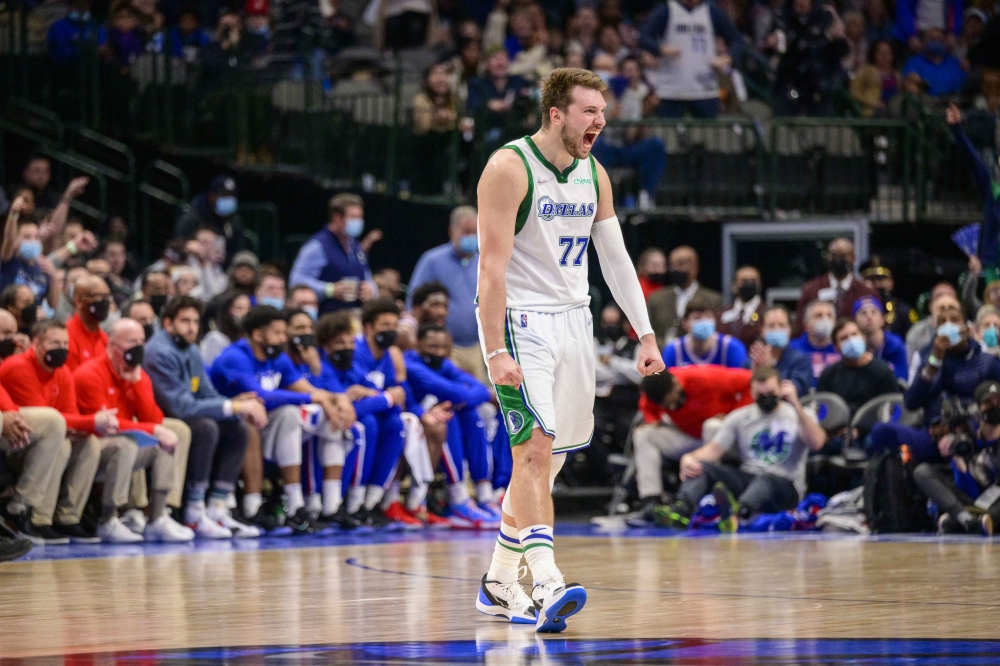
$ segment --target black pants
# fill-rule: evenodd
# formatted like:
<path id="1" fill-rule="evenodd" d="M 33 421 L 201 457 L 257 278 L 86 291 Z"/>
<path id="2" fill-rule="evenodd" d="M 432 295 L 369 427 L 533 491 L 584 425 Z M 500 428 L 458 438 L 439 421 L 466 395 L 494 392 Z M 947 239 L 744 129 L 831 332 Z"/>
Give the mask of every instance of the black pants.
<path id="1" fill-rule="evenodd" d="M 186 487 L 191 488 L 208 488 L 210 480 L 213 487 L 221 491 L 231 492 L 241 471 L 248 443 L 248 426 L 240 419 L 217 421 L 207 418 L 197 418 L 184 421 L 191 427 L 192 436 L 187 468 Z"/>
<path id="2" fill-rule="evenodd" d="M 774 513 L 792 509 L 798 504 L 798 493 L 793 483 L 787 479 L 769 474 L 749 474 L 733 466 L 702 462 L 703 473 L 699 477 L 684 481 L 680 489 L 678 498 L 684 501 L 692 512 L 703 496 L 709 493 L 716 483 L 722 482 L 738 500 L 744 515 L 753 515 L 757 513 Z"/>
<path id="3" fill-rule="evenodd" d="M 953 477 L 938 471 L 932 464 L 922 463 L 914 469 L 914 481 L 921 491 L 937 504 L 940 514 L 948 513 L 955 517 L 967 507 L 974 505 L 974 500 L 954 485 Z M 991 505 L 987 511 L 995 522 L 1000 520 L 1000 500 Z"/>

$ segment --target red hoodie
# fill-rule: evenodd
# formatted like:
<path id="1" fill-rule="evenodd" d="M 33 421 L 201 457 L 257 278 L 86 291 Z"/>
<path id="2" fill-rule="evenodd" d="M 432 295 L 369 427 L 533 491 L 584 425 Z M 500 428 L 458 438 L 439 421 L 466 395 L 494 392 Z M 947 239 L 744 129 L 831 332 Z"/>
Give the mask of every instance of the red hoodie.
<path id="1" fill-rule="evenodd" d="M 119 376 L 113 369 L 110 358 L 106 354 L 80 365 L 73 374 L 79 410 L 85 414 L 93 414 L 103 408 L 118 409 L 119 431 L 140 430 L 152 434 L 155 426 L 162 423 L 164 416 L 155 401 L 151 380 L 145 372 L 140 369 L 140 380 L 134 384 Z"/>
<path id="2" fill-rule="evenodd" d="M 94 415 L 82 416 L 79 411 L 73 378 L 71 372 L 65 365 L 49 373 L 41 365 L 33 348 L 29 348 L 26 352 L 9 357 L 0 367 L 0 383 L 16 404 L 22 407 L 51 407 L 60 412 L 64 418 L 68 429 L 94 434 Z"/>
<path id="3" fill-rule="evenodd" d="M 709 418 L 727 414 L 736 409 L 751 403 L 750 385 L 751 371 L 712 365 L 693 365 L 673 368 L 668 371 L 681 383 L 686 395 L 686 401 L 679 410 L 669 411 L 654 403 L 643 394 L 640 399 L 640 407 L 646 423 L 658 423 L 666 413 L 680 430 L 693 437 L 700 438 L 703 424 Z"/>

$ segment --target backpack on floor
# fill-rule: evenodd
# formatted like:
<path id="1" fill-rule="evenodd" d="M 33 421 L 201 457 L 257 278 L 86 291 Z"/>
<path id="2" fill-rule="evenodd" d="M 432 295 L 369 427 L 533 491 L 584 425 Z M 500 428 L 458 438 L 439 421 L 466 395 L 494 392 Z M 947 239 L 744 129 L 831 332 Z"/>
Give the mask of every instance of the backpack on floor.
<path id="1" fill-rule="evenodd" d="M 875 534 L 891 533 L 921 532 L 928 523 L 926 504 L 926 499 L 913 481 L 911 466 L 903 461 L 899 451 L 883 451 L 870 460 L 864 472 L 864 511 L 870 531 Z"/>

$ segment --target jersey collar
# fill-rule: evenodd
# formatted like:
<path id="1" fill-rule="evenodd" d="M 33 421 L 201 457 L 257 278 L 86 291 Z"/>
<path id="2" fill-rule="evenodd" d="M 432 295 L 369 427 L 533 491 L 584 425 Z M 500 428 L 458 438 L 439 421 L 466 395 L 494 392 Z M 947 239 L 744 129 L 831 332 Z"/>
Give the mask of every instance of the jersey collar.
<path id="1" fill-rule="evenodd" d="M 524 138 L 529 147 L 537 159 L 554 174 L 558 182 L 564 184 L 568 182 L 568 176 L 578 166 L 578 159 L 574 158 L 573 162 L 566 169 L 561 172 L 545 158 L 529 135 Z"/>

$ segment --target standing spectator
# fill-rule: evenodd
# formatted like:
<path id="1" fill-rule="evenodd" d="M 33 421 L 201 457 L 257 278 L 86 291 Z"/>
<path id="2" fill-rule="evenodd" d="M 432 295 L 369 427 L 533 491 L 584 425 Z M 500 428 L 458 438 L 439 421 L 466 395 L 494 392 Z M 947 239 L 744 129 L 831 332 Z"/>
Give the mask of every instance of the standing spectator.
<path id="1" fill-rule="evenodd" d="M 449 226 L 449 242 L 431 249 L 424 253 L 418 261 L 409 284 L 411 294 L 421 285 L 431 282 L 438 282 L 446 286 L 449 303 L 447 327 L 453 339 L 452 359 L 461 368 L 470 373 L 483 383 L 489 383 L 479 341 L 476 314 L 476 301 L 479 255 L 477 232 L 477 210 L 470 206 L 459 206 L 452 211 Z"/>
<path id="2" fill-rule="evenodd" d="M 86 276 L 78 279 L 75 285 L 73 301 L 75 310 L 74 314 L 68 321 L 66 325 L 69 338 L 69 350 L 66 365 L 70 372 L 75 371 L 78 366 L 85 362 L 105 355 L 108 338 L 107 333 L 99 326 L 108 318 L 110 306 L 110 291 L 105 281 L 95 276 Z"/>
<path id="3" fill-rule="evenodd" d="M 894 31 L 894 26 L 888 10 L 886 0 L 869 0 L 862 5 L 866 21 L 866 39 L 870 45 L 880 41 L 891 43 L 895 42 Z"/>
<path id="4" fill-rule="evenodd" d="M 135 59 L 145 52 L 146 33 L 141 25 L 138 12 L 131 5 L 120 5 L 113 12 L 111 23 L 111 29 L 108 36 L 106 59 L 122 73 L 127 75 Z"/>
<path id="5" fill-rule="evenodd" d="M 51 261 L 42 254 L 42 245 L 39 233 L 39 225 L 31 219 L 19 219 L 25 204 L 24 198 L 19 196 L 12 204 L 6 220 L 2 246 L 0 246 L 0 287 L 6 288 L 11 285 L 25 285 L 31 291 L 33 303 L 40 305 L 44 300 L 52 310 L 57 307 L 61 290 L 61 282 L 57 272 Z"/>
<path id="6" fill-rule="evenodd" d="M 249 296 L 239 291 L 229 291 L 222 295 L 219 300 L 217 313 L 208 325 L 210 329 L 200 343 L 200 350 L 203 361 L 207 366 L 211 366 L 224 349 L 242 337 L 241 321 L 251 308 Z"/>
<path id="7" fill-rule="evenodd" d="M 937 28 L 926 30 L 922 36 L 923 47 L 921 51 L 911 56 L 903 66 L 902 73 L 904 77 L 912 73 L 918 74 L 928 87 L 928 93 L 933 97 L 958 94 L 965 84 L 968 75 L 957 58 L 949 54 L 943 31 Z"/>
<path id="8" fill-rule="evenodd" d="M 976 340 L 986 352 L 996 356 L 1000 356 L 1000 311 L 992 305 L 984 305 L 978 310 L 976 318 Z"/>
<path id="9" fill-rule="evenodd" d="M 871 352 L 875 358 L 884 362 L 894 373 L 899 380 L 906 382 L 908 375 L 908 360 L 904 341 L 894 334 L 885 330 L 885 322 L 882 303 L 875 297 L 864 297 L 855 302 L 853 307 L 854 319 L 861 333 L 865 338 L 867 350 Z"/>
<path id="10" fill-rule="evenodd" d="M 912 357 L 933 342 L 936 326 L 935 321 L 937 317 L 937 303 L 943 296 L 958 303 L 958 293 L 950 282 L 941 282 L 932 287 L 928 304 L 929 315 L 912 326 L 905 337 L 908 357 Z"/>
<path id="11" fill-rule="evenodd" d="M 789 313 L 783 306 L 775 305 L 767 308 L 762 315 L 762 340 L 757 340 L 752 343 L 748 352 L 754 370 L 759 367 L 773 367 L 778 370 L 781 380 L 788 380 L 794 384 L 799 395 L 807 395 L 815 381 L 810 357 L 803 352 L 790 346 L 790 337 L 791 329 Z"/>
<path id="12" fill-rule="evenodd" d="M 649 295 L 647 301 L 650 318 L 658 343 L 661 347 L 676 336 L 679 325 L 685 314 L 686 306 L 695 296 L 699 296 L 711 312 L 718 312 L 722 306 L 721 294 L 698 284 L 699 268 L 698 255 L 692 247 L 680 246 L 670 252 L 665 283 L 672 286 Z"/>
<path id="13" fill-rule="evenodd" d="M 989 19 L 984 11 L 975 7 L 969 7 L 964 12 L 961 36 L 954 45 L 952 53 L 962 64 L 964 70 L 968 71 L 973 67 L 968 54 L 975 49 L 981 41 Z"/>
<path id="14" fill-rule="evenodd" d="M 302 246 L 292 267 L 290 279 L 293 284 L 306 284 L 313 288 L 320 302 L 320 313 L 358 306 L 371 300 L 377 288 L 372 278 L 367 256 L 358 243 L 365 226 L 363 201 L 358 195 L 344 193 L 333 196 L 328 205 L 328 224 Z"/>
<path id="15" fill-rule="evenodd" d="M 440 194 L 442 186 L 448 179 L 448 170 L 451 160 L 452 131 L 456 128 L 458 101 L 452 89 L 448 63 L 435 63 L 425 73 L 422 89 L 415 96 L 412 103 L 413 141 L 414 154 L 424 155 L 425 159 L 419 160 L 412 172 L 414 186 L 419 193 Z"/>
<path id="16" fill-rule="evenodd" d="M 219 175 L 212 180 L 206 192 L 199 194 L 193 199 L 189 208 L 178 220 L 175 227 L 175 236 L 184 239 L 192 238 L 199 228 L 209 228 L 225 239 L 226 257 L 227 261 L 240 251 L 248 248 L 241 215 L 238 211 L 238 192 L 235 179 L 228 175 Z"/>
<path id="17" fill-rule="evenodd" d="M 96 48 L 104 45 L 107 40 L 107 33 L 105 28 L 92 19 L 91 10 L 91 0 L 73 0 L 68 14 L 51 25 L 47 35 L 49 57 L 53 65 L 63 69 L 76 64 L 81 60 L 81 45 L 88 44 Z"/>
<path id="18" fill-rule="evenodd" d="M 261 274 L 259 260 L 255 254 L 247 249 L 236 254 L 232 259 L 227 274 L 229 280 L 227 289 L 240 291 L 249 297 L 253 296 L 260 281 Z"/>
<path id="19" fill-rule="evenodd" d="M 885 309 L 885 322 L 887 329 L 901 338 L 905 338 L 912 325 L 919 321 L 915 310 L 907 303 L 898 298 L 893 296 L 894 282 L 892 271 L 887 267 L 882 265 L 881 259 L 877 256 L 872 256 L 860 266 L 861 275 L 866 284 L 877 294 Z"/>
<path id="20" fill-rule="evenodd" d="M 813 385 L 827 366 L 839 360 L 841 356 L 832 342 L 832 333 L 837 319 L 832 302 L 816 300 L 810 303 L 804 310 L 805 329 L 801 336 L 793 340 L 790 344 L 791 348 L 805 353 L 810 359 L 813 372 Z"/>
<path id="21" fill-rule="evenodd" d="M 735 298 L 732 308 L 719 314 L 719 331 L 740 340 L 747 348 L 756 341 L 760 336 L 763 323 L 762 316 L 767 306 L 762 297 L 762 280 L 759 272 L 754 266 L 744 266 L 736 270 L 731 287 L 731 292 Z"/>
<path id="22" fill-rule="evenodd" d="M 663 289 L 668 277 L 667 270 L 667 258 L 661 249 L 653 246 L 642 251 L 637 258 L 636 269 L 641 288 L 647 302 L 653 293 Z"/>
<path id="23" fill-rule="evenodd" d="M 51 211 L 55 209 L 60 201 L 60 195 L 51 185 L 51 164 L 50 159 L 42 155 L 32 155 L 27 161 L 22 172 L 22 180 L 23 186 L 29 188 L 34 197 L 34 203 L 38 208 Z"/>
<path id="24" fill-rule="evenodd" d="M 838 238 L 828 244 L 826 257 L 827 273 L 811 280 L 803 285 L 796 312 L 797 329 L 802 330 L 803 315 L 806 305 L 816 300 L 832 302 L 834 306 L 836 318 L 851 318 L 853 304 L 862 296 L 876 296 L 875 292 L 855 273 L 854 268 L 856 258 L 853 242 L 844 238 Z"/>
<path id="25" fill-rule="evenodd" d="M 211 35 L 201 27 L 201 18 L 198 6 L 194 2 L 181 7 L 176 24 L 169 32 L 171 40 L 171 48 L 173 57 L 182 60 L 188 65 L 193 65 L 199 61 L 202 50 L 209 46 L 212 40 Z"/>
<path id="26" fill-rule="evenodd" d="M 844 13 L 842 18 L 844 26 L 844 34 L 848 47 L 848 52 L 841 61 L 842 67 L 851 76 L 857 73 L 865 64 L 868 58 L 869 45 L 866 38 L 866 28 L 863 16 L 860 12 L 852 10 Z"/>
<path id="27" fill-rule="evenodd" d="M 224 291 L 228 284 L 228 278 L 222 266 L 225 259 L 225 240 L 208 227 L 203 227 L 195 232 L 194 236 L 186 245 L 188 266 L 196 272 L 199 285 L 194 295 L 204 301 L 208 301 Z"/>
<path id="28" fill-rule="evenodd" d="M 927 39 L 926 31 L 935 30 L 943 43 L 946 33 L 950 33 L 950 38 L 957 39 L 962 35 L 962 0 L 896 0 L 895 7 L 896 21 L 894 38 L 906 44 L 912 53 L 919 53 L 926 47 Z M 922 40 L 920 33 L 924 33 Z"/>
<path id="29" fill-rule="evenodd" d="M 835 393 L 844 399 L 853 414 L 865 403 L 878 396 L 900 392 L 900 387 L 892 370 L 883 362 L 867 350 L 864 334 L 853 320 L 841 320 L 834 329 L 833 339 L 842 356 L 841 360 L 826 367 L 821 374 L 817 383 L 817 391 Z"/>
<path id="30" fill-rule="evenodd" d="M 731 336 L 717 333 L 715 329 L 715 312 L 709 301 L 695 296 L 686 306 L 683 323 L 686 334 L 671 341 L 663 350 L 663 359 L 667 368 L 709 364 L 740 369 L 746 365 L 747 353 L 744 344 Z"/>
<path id="31" fill-rule="evenodd" d="M 393 50 L 412 49 L 423 46 L 436 32 L 437 15 L 434 2 L 430 0 L 384 0 L 376 4 L 377 11 L 376 46 Z"/>
<path id="32" fill-rule="evenodd" d="M 643 26 L 640 42 L 643 49 L 659 59 L 659 68 L 649 74 L 654 83 L 654 91 L 660 100 L 657 116 L 677 118 L 688 112 L 699 118 L 715 118 L 719 112 L 719 84 L 715 68 L 722 63 L 717 62 L 715 36 L 719 35 L 726 41 L 734 58 L 739 59 L 745 47 L 744 38 L 723 10 L 702 0 L 676 0 L 662 5 L 653 11 Z"/>

